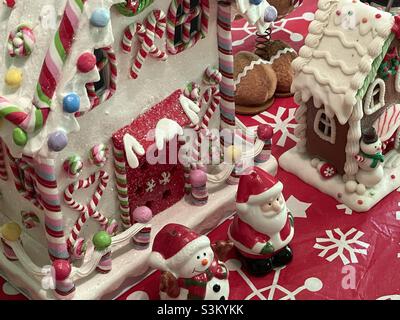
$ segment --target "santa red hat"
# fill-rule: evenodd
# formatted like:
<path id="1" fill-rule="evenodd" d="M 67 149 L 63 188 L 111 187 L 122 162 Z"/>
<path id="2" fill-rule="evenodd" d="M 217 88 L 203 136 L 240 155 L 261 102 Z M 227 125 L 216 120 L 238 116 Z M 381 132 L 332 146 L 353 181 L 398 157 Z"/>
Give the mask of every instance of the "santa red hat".
<path id="1" fill-rule="evenodd" d="M 281 193 L 283 189 L 283 184 L 267 172 L 262 169 L 258 167 L 249 168 L 241 175 L 240 179 L 236 198 L 236 202 L 239 207 L 241 203 L 242 204 L 252 204 L 263 203 L 269 199 Z"/>
<path id="2" fill-rule="evenodd" d="M 182 264 L 186 262 L 198 251 L 204 248 L 210 247 L 210 241 L 208 237 L 198 234 L 192 230 L 182 225 L 176 224 L 168 224 L 158 232 L 154 240 L 153 245 L 152 252 L 149 258 L 149 265 L 154 268 L 164 271 L 168 271 L 174 273 L 173 271 L 177 270 Z"/>

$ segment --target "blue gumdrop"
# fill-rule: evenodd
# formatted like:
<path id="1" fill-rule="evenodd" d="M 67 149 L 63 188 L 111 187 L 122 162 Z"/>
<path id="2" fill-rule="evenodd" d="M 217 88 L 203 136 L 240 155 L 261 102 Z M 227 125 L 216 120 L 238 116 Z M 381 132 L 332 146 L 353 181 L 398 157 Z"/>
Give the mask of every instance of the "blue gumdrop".
<path id="1" fill-rule="evenodd" d="M 67 146 L 68 142 L 68 138 L 65 132 L 63 131 L 56 131 L 49 136 L 48 141 L 48 148 L 52 151 L 59 152 L 61 151 Z"/>
<path id="2" fill-rule="evenodd" d="M 250 4 L 257 5 L 258 5 L 264 1 L 265 0 L 250 0 Z"/>
<path id="3" fill-rule="evenodd" d="M 80 97 L 75 93 L 71 93 L 67 95 L 66 95 L 63 100 L 63 108 L 65 112 L 70 113 L 74 113 L 80 110 Z"/>
<path id="4" fill-rule="evenodd" d="M 267 22 L 272 22 L 276 20 L 278 16 L 278 14 L 277 9 L 273 6 L 268 6 L 264 14 L 264 21 Z"/>
<path id="5" fill-rule="evenodd" d="M 97 27 L 102 28 L 106 27 L 110 21 L 110 12 L 107 10 L 103 8 L 98 8 L 100 9 L 96 9 L 92 14 L 91 19 L 90 17 L 90 22 L 93 26 Z"/>

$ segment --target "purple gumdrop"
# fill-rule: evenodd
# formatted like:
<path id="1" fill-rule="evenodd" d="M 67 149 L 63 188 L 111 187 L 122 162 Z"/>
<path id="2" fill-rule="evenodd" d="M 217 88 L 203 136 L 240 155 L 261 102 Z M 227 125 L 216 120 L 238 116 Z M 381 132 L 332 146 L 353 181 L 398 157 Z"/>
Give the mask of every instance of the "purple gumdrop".
<path id="1" fill-rule="evenodd" d="M 272 22 L 276 20 L 278 16 L 278 14 L 277 10 L 274 6 L 270 6 L 266 8 L 264 15 L 264 21 L 267 22 Z"/>
<path id="2" fill-rule="evenodd" d="M 49 136 L 48 141 L 48 146 L 51 151 L 53 151 L 57 152 L 61 151 L 67 146 L 68 142 L 68 138 L 65 132 L 63 131 L 56 131 Z"/>

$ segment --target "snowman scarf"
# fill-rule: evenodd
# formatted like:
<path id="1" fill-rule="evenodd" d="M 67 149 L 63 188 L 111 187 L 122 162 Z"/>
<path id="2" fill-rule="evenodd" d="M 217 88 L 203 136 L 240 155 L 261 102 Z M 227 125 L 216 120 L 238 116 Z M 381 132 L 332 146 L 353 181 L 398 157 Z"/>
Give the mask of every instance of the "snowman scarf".
<path id="1" fill-rule="evenodd" d="M 370 159 L 372 159 L 372 163 L 371 163 L 370 167 L 374 169 L 377 167 L 379 162 L 384 162 L 384 158 L 383 154 L 379 152 L 373 155 L 365 154 L 367 153 L 362 152 L 363 157 Z"/>
<path id="2" fill-rule="evenodd" d="M 211 279 L 215 277 L 221 280 L 227 279 L 228 275 L 227 269 L 216 260 L 218 259 L 214 259 L 209 269 L 203 273 L 191 278 L 187 279 L 182 278 L 178 279 L 178 283 L 181 288 L 185 288 L 189 291 L 187 300 L 204 300 L 206 295 L 207 284 Z"/>

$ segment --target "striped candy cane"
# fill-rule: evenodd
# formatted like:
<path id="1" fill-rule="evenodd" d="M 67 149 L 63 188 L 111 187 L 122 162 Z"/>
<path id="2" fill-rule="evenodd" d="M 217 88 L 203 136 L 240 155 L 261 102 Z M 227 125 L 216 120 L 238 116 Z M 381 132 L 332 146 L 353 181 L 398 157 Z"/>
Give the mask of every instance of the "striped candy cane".
<path id="1" fill-rule="evenodd" d="M 22 108 L 13 104 L 4 97 L 0 97 L 0 117 L 9 121 L 24 131 L 30 133 L 36 132 L 42 129 L 46 123 L 49 115 L 53 97 L 62 73 L 62 69 L 69 55 L 76 32 L 78 30 L 80 19 L 84 9 L 84 5 L 87 0 L 68 0 L 60 25 L 58 29 L 47 53 L 40 74 L 33 101 L 33 107 L 27 112 Z"/>
<path id="2" fill-rule="evenodd" d="M 0 137 L 0 179 L 7 181 L 8 180 L 8 176 L 5 159 L 5 148 L 3 140 Z"/>
<path id="3" fill-rule="evenodd" d="M 124 53 L 130 53 L 133 45 L 133 36 L 137 35 L 141 44 L 135 59 L 134 60 L 132 65 L 130 74 L 131 78 L 136 79 L 148 55 L 149 55 L 156 59 L 164 61 L 168 58 L 167 54 L 156 47 L 155 42 L 157 36 L 160 40 L 163 36 L 166 29 L 166 17 L 163 11 L 159 10 L 153 10 L 143 24 L 137 23 L 132 24 L 126 28 L 122 42 L 122 48 Z"/>
<path id="4" fill-rule="evenodd" d="M 115 93 L 117 88 L 118 78 L 118 68 L 116 55 L 114 50 L 112 46 L 111 46 L 100 49 L 105 53 L 106 57 L 96 65 L 99 72 L 108 66 L 110 69 L 110 77 L 108 86 L 106 90 L 100 95 L 97 94 L 95 87 L 95 83 L 90 83 L 86 84 L 86 88 L 91 105 L 89 111 L 94 109 L 103 103 L 111 98 Z M 82 116 L 88 112 L 79 112 L 74 115 L 78 117 Z"/>
<path id="5" fill-rule="evenodd" d="M 109 220 L 99 212 L 97 210 L 98 205 L 107 186 L 109 181 L 109 175 L 104 171 L 98 171 L 85 180 L 80 180 L 68 186 L 64 193 L 64 201 L 70 208 L 81 213 L 81 215 L 73 228 L 67 242 L 69 248 L 72 249 L 79 236 L 81 229 L 90 217 L 99 223 L 104 230 L 107 226 Z M 83 205 L 75 200 L 73 198 L 73 193 L 78 190 L 82 189 L 86 189 L 93 185 L 97 180 L 99 183 L 88 205 Z"/>

